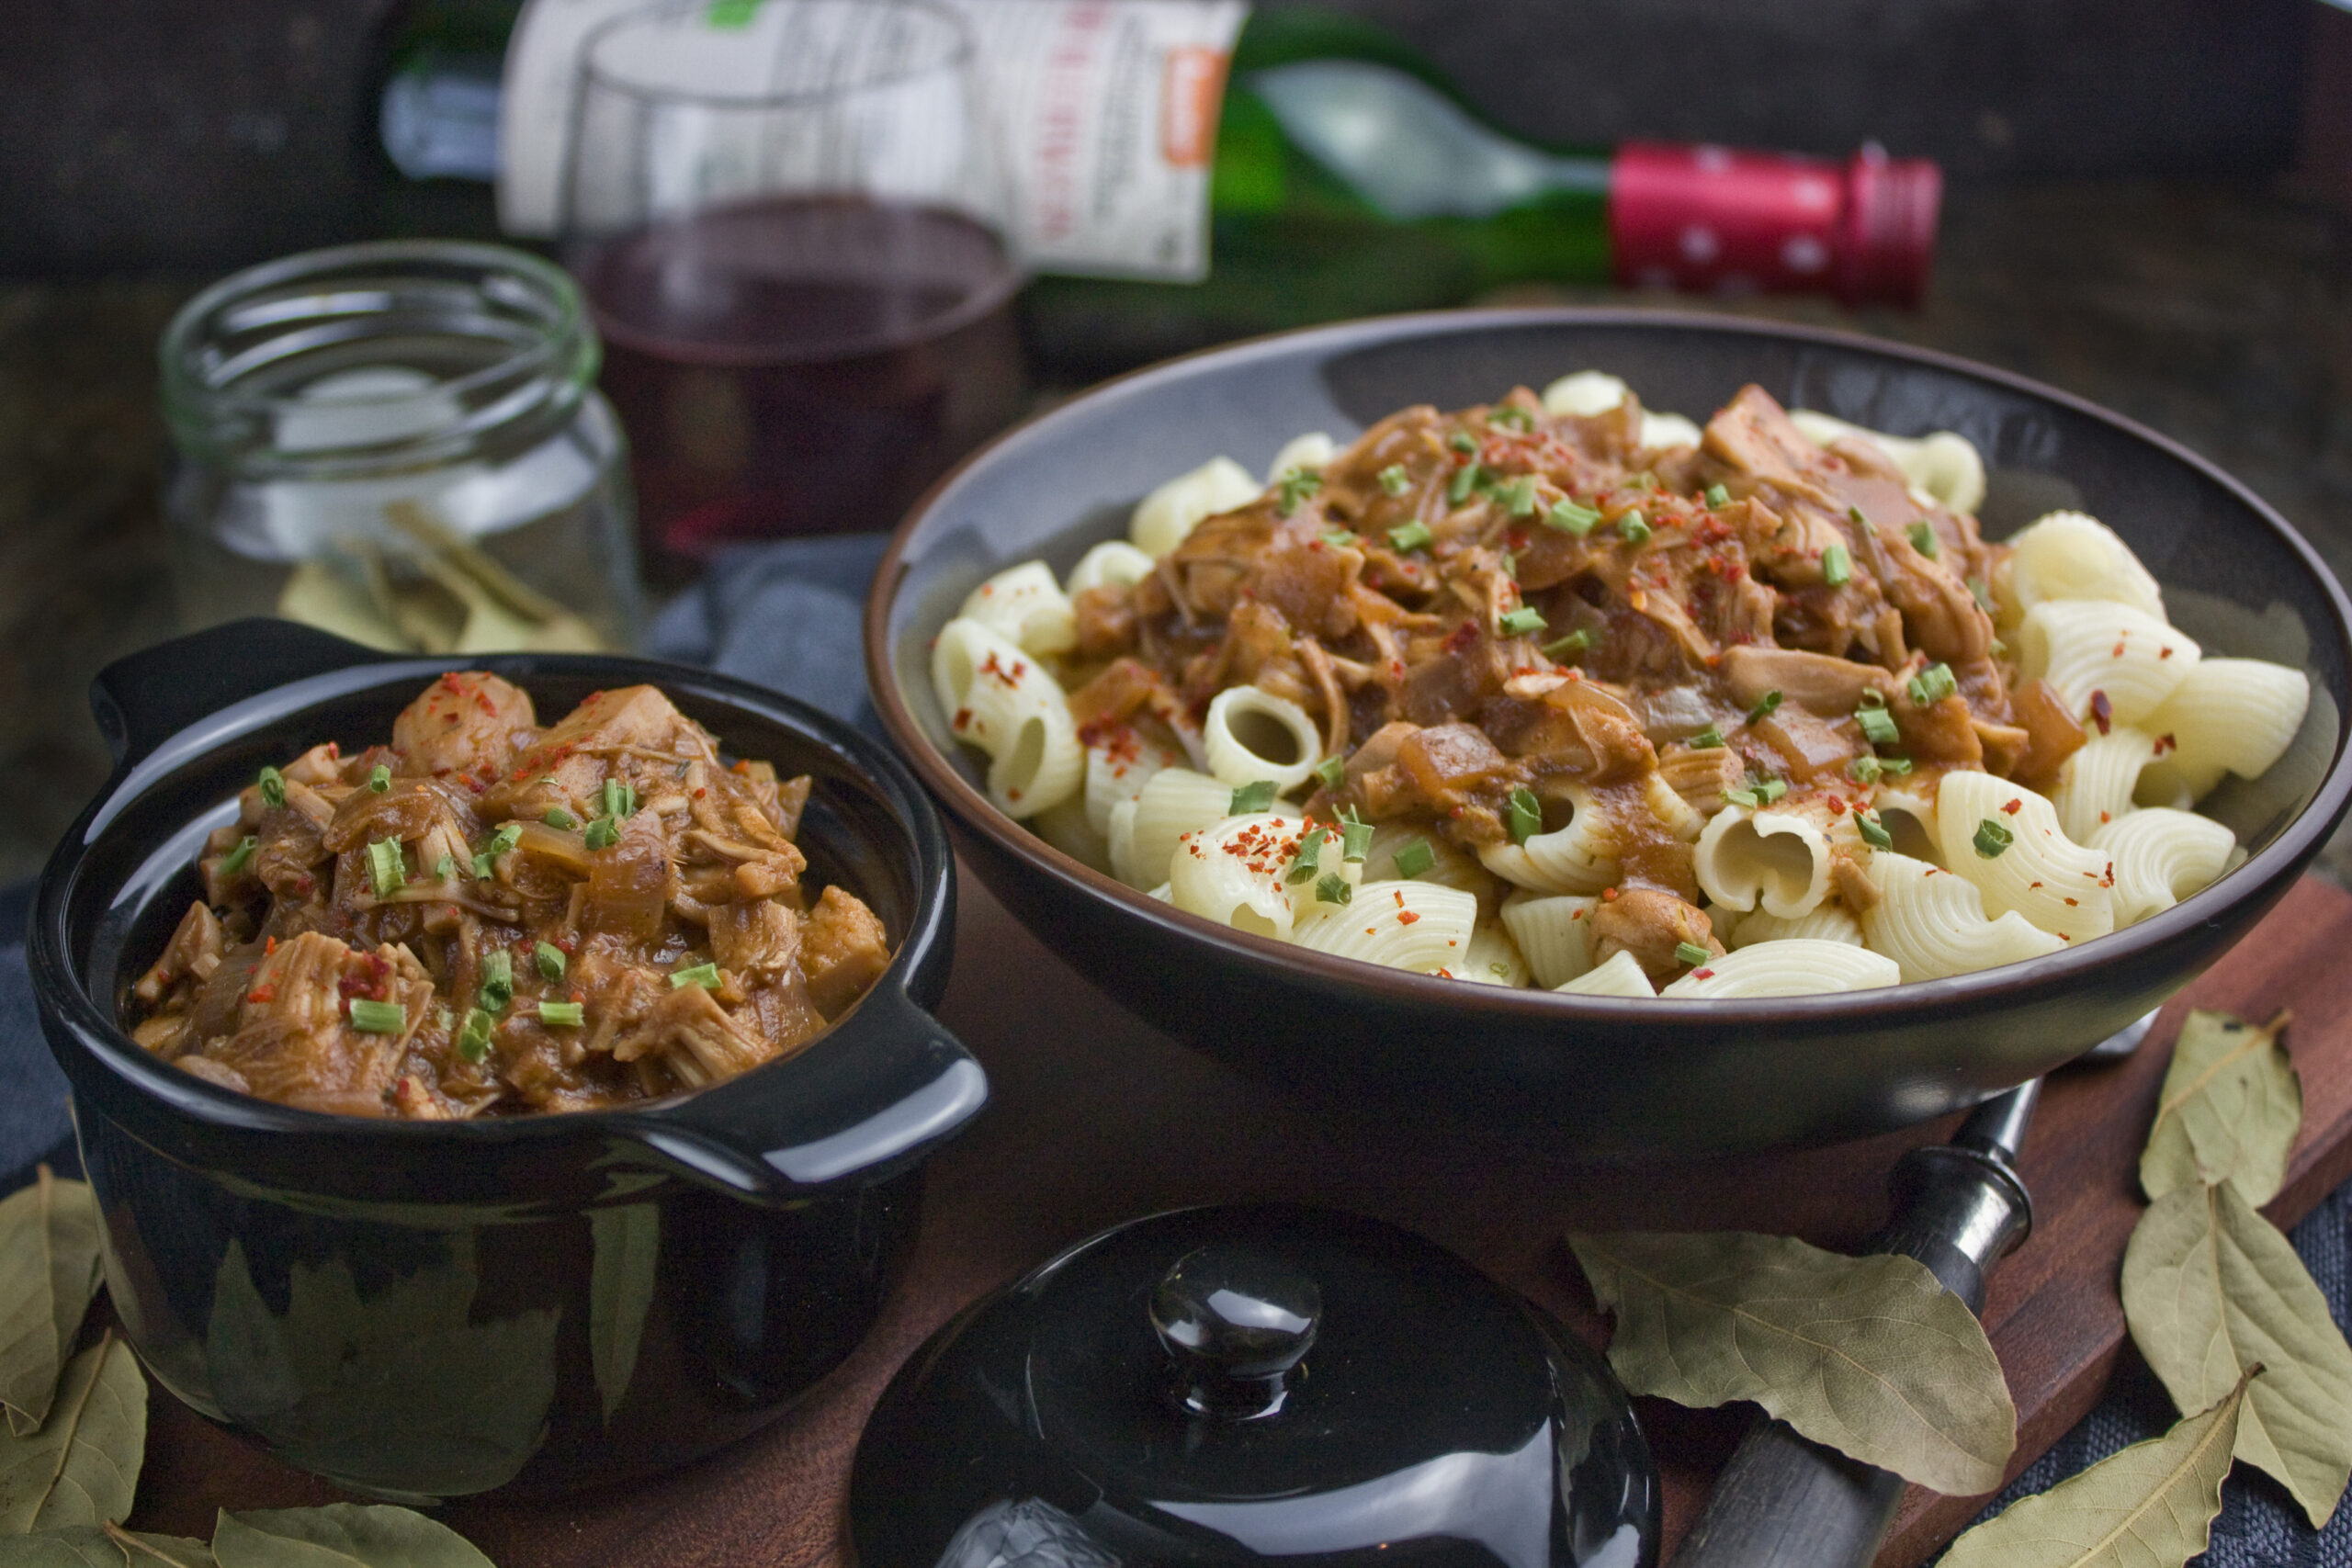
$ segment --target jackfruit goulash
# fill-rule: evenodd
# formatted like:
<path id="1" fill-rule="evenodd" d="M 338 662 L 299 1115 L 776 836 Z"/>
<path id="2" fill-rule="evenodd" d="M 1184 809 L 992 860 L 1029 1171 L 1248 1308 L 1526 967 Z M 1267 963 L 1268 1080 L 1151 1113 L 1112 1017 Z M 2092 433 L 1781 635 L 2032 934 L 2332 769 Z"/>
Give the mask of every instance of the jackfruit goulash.
<path id="1" fill-rule="evenodd" d="M 873 985 L 891 954 L 882 921 L 842 886 L 813 887 L 795 839 L 811 781 L 781 781 L 767 762 L 722 760 L 716 739 L 651 685 L 594 693 L 553 727 L 540 727 L 528 694 L 492 674 L 446 673 L 398 716 L 390 743 L 347 754 L 330 741 L 261 773 L 240 795 L 238 820 L 211 833 L 199 863 L 205 889 L 123 1004 L 131 1036 L 147 1051 L 209 1082 L 292 1107 L 361 1116 L 443 1119 L 606 1108 L 700 1088 L 800 1051 Z"/>

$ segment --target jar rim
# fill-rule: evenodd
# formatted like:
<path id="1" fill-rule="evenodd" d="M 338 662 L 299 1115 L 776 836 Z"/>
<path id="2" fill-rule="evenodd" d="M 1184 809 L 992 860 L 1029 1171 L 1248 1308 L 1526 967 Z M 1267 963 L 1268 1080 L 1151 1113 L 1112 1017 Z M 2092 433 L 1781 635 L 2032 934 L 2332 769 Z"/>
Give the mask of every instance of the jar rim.
<path id="1" fill-rule="evenodd" d="M 728 108 L 784 107 L 818 105 L 969 67 L 977 55 L 969 27 L 954 10 L 933 0 L 798 0 L 802 4 L 835 5 L 858 11 L 916 13 L 945 25 L 955 42 L 944 58 L 847 82 L 815 87 L 739 93 L 649 85 L 622 79 L 597 63 L 598 46 L 627 28 L 709 13 L 711 0 L 684 0 L 679 4 L 626 12 L 599 23 L 583 38 L 578 57 L 580 82 L 646 104 L 695 103 Z"/>
<path id="2" fill-rule="evenodd" d="M 487 393 L 501 382 L 542 374 L 576 397 L 594 378 L 601 355 L 594 324 L 577 284 L 561 267 L 525 251 L 484 242 L 390 239 L 309 250 L 249 266 L 213 282 L 181 307 L 164 331 L 158 348 L 163 412 L 183 447 L 209 449 L 221 446 L 220 432 L 239 420 L 266 421 L 303 404 L 300 393 L 239 388 L 242 372 L 217 382 L 207 376 L 198 358 L 205 336 L 237 303 L 311 281 L 326 282 L 341 272 L 392 273 L 404 266 L 476 274 L 472 279 L 450 278 L 484 294 L 486 284 L 503 276 L 521 283 L 542 312 L 531 318 L 514 311 L 507 318 L 529 321 L 530 338 L 484 365 L 419 389 L 337 400 L 346 407 L 444 409 Z M 452 440 L 463 443 L 524 412 L 495 402 L 466 419 L 424 424 L 397 436 L 280 455 L 302 463 L 415 453 Z M 314 312 L 288 312 L 285 325 L 291 330 Z"/>

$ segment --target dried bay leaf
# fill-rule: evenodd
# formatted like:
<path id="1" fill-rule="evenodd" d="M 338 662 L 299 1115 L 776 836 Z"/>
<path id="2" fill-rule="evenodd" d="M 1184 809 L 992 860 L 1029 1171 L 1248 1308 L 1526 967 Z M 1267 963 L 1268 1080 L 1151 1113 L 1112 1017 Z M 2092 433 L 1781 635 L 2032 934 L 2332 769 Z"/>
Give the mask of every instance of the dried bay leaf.
<path id="1" fill-rule="evenodd" d="M 142 1372 L 129 1348 L 109 1330 L 98 1343 L 68 1362 L 48 1418 L 31 1437 L 0 1436 L 0 1535 L 15 1535 L 69 1526 L 118 1522 L 129 1514 L 144 1450 L 148 1392 Z"/>
<path id="2" fill-rule="evenodd" d="M 5 1406 L 9 1429 L 20 1438 L 35 1432 L 48 1413 L 66 1355 L 71 1351 L 99 1280 L 99 1214 L 87 1183 L 58 1180 L 43 1165 L 33 1184 L 0 1201 L 0 1406 Z"/>
<path id="3" fill-rule="evenodd" d="M 105 1528 L 75 1527 L 22 1536 L 0 1537 L 0 1568 L 216 1568 L 215 1560 L 207 1543 L 192 1539 L 127 1531 L 110 1524 Z"/>
<path id="4" fill-rule="evenodd" d="M 220 1514 L 212 1546 L 220 1568 L 495 1568 L 490 1560 L 458 1533 L 416 1512 L 397 1506 L 337 1504 L 320 1507 Z"/>
<path id="5" fill-rule="evenodd" d="M 2223 1012 L 2192 1011 L 2184 1023 L 2162 1090 L 2157 1115 L 2141 1162 L 2141 1184 L 2152 1201 L 2181 1188 L 2231 1182 L 2253 1206 L 2267 1202 L 2283 1186 L 2288 1160 L 2300 1129 L 2303 1109 L 2300 1079 L 2279 1038 L 2289 1020 L 2284 1013 L 2258 1030 Z"/>
<path id="6" fill-rule="evenodd" d="M 2184 1412 L 2210 1406 L 2257 1362 L 2267 1369 L 2248 1393 L 2235 1439 L 2235 1454 L 2281 1481 L 2318 1529 L 2329 1519 L 2352 1473 L 2352 1352 L 2321 1293 L 2286 1237 L 2253 1209 L 2233 1185 L 2177 1189 L 2156 1201 L 2141 1218 L 2127 1247 L 2121 1277 L 2122 1302 L 2132 1338 Z"/>
<path id="7" fill-rule="evenodd" d="M 2238 1434 L 2247 1380 L 2242 1379 L 2214 1408 L 2178 1422 L 2168 1434 L 2122 1450 L 2045 1492 L 2026 1497 L 1960 1537 L 1941 1561 L 1940 1568 L 2177 1568 L 2205 1549 Z"/>
<path id="8" fill-rule="evenodd" d="M 1751 1399 L 1805 1437 L 1948 1495 L 1974 1495 L 1997 1488 L 2015 1444 L 2016 1413 L 1998 1364 L 1978 1319 L 1918 1261 L 1896 1256 L 1846 1257 L 1789 1238 L 1738 1233 L 1620 1233 L 1568 1238 L 1601 1304 L 1616 1314 L 1609 1361 L 1631 1390 L 1700 1407 Z"/>

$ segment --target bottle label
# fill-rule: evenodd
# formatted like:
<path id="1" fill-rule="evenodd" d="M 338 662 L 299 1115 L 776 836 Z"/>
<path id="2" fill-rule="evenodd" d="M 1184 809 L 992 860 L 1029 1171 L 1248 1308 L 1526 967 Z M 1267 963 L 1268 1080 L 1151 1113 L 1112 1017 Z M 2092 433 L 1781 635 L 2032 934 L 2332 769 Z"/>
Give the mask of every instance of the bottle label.
<path id="1" fill-rule="evenodd" d="M 1246 0 L 948 0 L 972 32 L 984 92 L 1010 175 L 1009 242 L 1026 265 L 1058 273 L 1193 281 L 1207 276 L 1209 187 L 1227 62 L 1249 9 Z M 503 228 L 515 235 L 551 237 L 564 226 L 565 183 L 594 182 L 600 171 L 570 169 L 568 151 L 582 48 L 596 28 L 646 0 L 528 0 L 509 43 L 500 109 L 499 212 Z M 705 22 L 713 30 L 739 31 L 760 0 L 713 0 Z"/>

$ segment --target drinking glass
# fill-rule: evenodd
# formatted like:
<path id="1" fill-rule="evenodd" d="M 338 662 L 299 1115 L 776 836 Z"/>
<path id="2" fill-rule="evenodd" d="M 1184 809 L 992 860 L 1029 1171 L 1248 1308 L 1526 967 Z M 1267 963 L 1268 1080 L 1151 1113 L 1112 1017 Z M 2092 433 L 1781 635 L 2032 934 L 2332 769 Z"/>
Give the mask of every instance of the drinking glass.
<path id="1" fill-rule="evenodd" d="M 650 569 L 673 581 L 729 541 L 884 528 L 953 460 L 1018 412 L 1023 378 L 1011 305 L 1022 271 L 1007 239 L 1010 187 L 966 25 L 951 11 L 919 0 L 701 0 L 616 17 L 583 43 L 564 199 L 564 252 L 607 346 L 602 385 L 628 429 Z"/>

